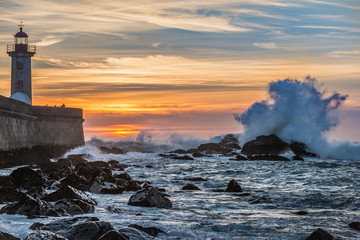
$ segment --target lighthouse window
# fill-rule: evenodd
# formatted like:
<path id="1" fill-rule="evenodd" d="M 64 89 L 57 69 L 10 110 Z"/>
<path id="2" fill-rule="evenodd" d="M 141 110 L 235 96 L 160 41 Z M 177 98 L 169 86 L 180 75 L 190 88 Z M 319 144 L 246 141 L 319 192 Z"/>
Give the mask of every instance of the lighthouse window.
<path id="1" fill-rule="evenodd" d="M 23 63 L 17 62 L 16 63 L 16 69 L 19 70 L 23 70 Z"/>
<path id="2" fill-rule="evenodd" d="M 24 81 L 22 80 L 18 80 L 16 86 L 17 89 L 23 89 Z"/>

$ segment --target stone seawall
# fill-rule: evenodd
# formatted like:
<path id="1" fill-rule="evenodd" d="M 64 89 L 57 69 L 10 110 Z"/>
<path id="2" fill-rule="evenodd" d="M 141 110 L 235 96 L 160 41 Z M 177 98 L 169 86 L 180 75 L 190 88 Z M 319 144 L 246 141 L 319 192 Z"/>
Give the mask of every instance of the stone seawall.
<path id="1" fill-rule="evenodd" d="M 37 163 L 49 158 L 58 156 L 70 149 L 79 146 L 84 145 L 83 122 L 84 121 L 82 109 L 59 107 L 54 107 L 32 106 L 15 100 L 0 96 L 0 167 L 31 163 Z"/>

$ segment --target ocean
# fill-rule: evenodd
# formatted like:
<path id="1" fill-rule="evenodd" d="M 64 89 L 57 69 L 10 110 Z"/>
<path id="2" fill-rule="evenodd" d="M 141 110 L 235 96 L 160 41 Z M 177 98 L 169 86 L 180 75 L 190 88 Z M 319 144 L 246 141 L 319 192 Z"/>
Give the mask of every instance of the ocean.
<path id="1" fill-rule="evenodd" d="M 360 188 L 360 161 L 307 158 L 303 161 L 278 162 L 272 161 L 233 161 L 226 157 L 217 156 L 198 158 L 194 160 L 175 160 L 161 157 L 154 153 L 129 152 L 123 155 L 103 154 L 95 147 L 90 145 L 70 151 L 68 154 L 88 153 L 92 155 L 86 160 L 93 161 L 100 160 L 104 161 L 115 160 L 132 166 L 124 170 L 136 180 L 149 182 L 153 186 L 165 188 L 173 205 L 172 209 L 149 208 L 126 205 L 133 192 L 125 192 L 119 195 L 97 194 L 88 193 L 99 202 L 93 214 L 88 214 L 84 216 L 96 216 L 102 220 L 111 222 L 116 229 L 132 224 L 157 227 L 165 232 L 156 237 L 160 239 L 187 239 L 191 240 L 222 239 L 304 239 L 318 228 L 322 228 L 338 239 L 360 239 L 360 232 L 347 227 L 349 223 L 360 220 Z M 59 218 L 54 217 L 29 219 L 21 215 L 11 215 L 1 214 L 0 230 L 23 238 L 33 231 L 28 228 L 35 222 L 47 223 Z M 215 191 L 220 189 L 225 190 L 230 179 L 235 179 L 241 186 L 244 193 L 234 193 Z M 188 183 L 194 184 L 201 189 L 197 191 L 184 191 L 180 189 Z M 14 169 L 1 169 L 0 175 L 8 175 Z M 198 182 L 188 180 L 188 178 L 200 177 L 207 180 Z M 106 210 L 109 206 L 121 209 L 116 213 Z M 306 211 L 307 215 L 296 215 L 297 211 Z"/>

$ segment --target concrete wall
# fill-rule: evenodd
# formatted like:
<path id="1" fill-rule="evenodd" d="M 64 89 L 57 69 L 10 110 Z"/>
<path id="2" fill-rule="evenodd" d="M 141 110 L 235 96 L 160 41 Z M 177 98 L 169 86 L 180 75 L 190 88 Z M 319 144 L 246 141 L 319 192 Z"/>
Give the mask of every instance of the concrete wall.
<path id="1" fill-rule="evenodd" d="M 69 149 L 73 147 L 84 145 L 83 122 L 83 114 L 81 109 L 58 107 L 49 107 L 33 106 L 11 99 L 0 96 L 0 151 L 4 152 L 8 151 L 11 152 L 18 149 L 31 149 L 35 147 L 48 147 L 50 148 L 59 147 L 63 149 Z"/>

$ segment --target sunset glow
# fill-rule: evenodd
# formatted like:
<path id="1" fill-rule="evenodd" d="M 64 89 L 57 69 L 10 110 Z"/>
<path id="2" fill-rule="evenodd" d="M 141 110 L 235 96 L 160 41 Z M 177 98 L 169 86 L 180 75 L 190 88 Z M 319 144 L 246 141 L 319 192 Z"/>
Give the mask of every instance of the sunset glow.
<path id="1" fill-rule="evenodd" d="M 18 2 L 9 0 L 1 4 L 0 57 L 0 95 L 10 96 L 10 60 L 6 53 L 6 44 L 12 43 L 14 33 L 20 20 L 24 21 L 24 30 L 29 36 L 29 42 L 38 46 L 37 54 L 33 59 L 33 105 L 64 105 L 84 109 L 86 139 L 95 136 L 113 139 L 135 136 L 143 130 L 187 134 L 205 138 L 220 134 L 241 132 L 242 128 L 234 119 L 233 114 L 242 112 L 256 101 L 266 99 L 266 88 L 269 82 L 290 77 L 300 79 L 310 75 L 317 78 L 330 91 L 334 90 L 350 96 L 345 105 L 343 113 L 344 124 L 335 132 L 341 139 L 346 131 L 350 140 L 360 140 L 360 129 L 352 125 L 360 115 L 360 6 L 358 2 L 350 0 L 339 2 L 327 0 L 321 1 L 308 0 L 304 1 L 267 0 L 261 1 L 234 0 L 224 1 L 116 1 L 112 0 L 98 1 L 83 0 L 51 2 L 40 0 Z"/>

